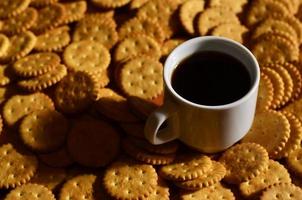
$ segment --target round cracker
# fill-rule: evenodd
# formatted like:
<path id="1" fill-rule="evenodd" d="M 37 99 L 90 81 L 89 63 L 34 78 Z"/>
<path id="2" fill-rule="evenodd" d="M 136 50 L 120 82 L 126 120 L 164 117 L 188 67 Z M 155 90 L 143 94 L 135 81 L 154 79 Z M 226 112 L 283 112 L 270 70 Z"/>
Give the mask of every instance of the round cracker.
<path id="1" fill-rule="evenodd" d="M 0 65 L 0 86 L 5 86 L 9 84 L 16 78 L 11 66 L 12 65 L 7 64 L 5 65 Z"/>
<path id="2" fill-rule="evenodd" d="M 54 110 L 43 110 L 41 111 L 35 111 L 31 113 L 23 118 L 19 128 L 20 136 L 25 145 L 31 149 L 35 151 L 42 152 L 49 152 L 57 150 L 65 143 L 65 141 L 68 129 L 68 121 L 63 115 L 58 112 Z"/>
<path id="3" fill-rule="evenodd" d="M 122 129 L 127 135 L 143 139 L 145 139 L 144 132 L 144 128 L 145 124 L 143 123 L 132 123 L 120 122 L 119 125 Z"/>
<path id="4" fill-rule="evenodd" d="M 147 18 L 143 19 L 139 18 L 133 18 L 123 23 L 125 24 L 122 24 L 118 31 L 118 32 L 120 39 L 123 39 L 128 37 L 135 36 L 142 34 L 152 37 L 158 41 L 160 43 L 162 43 L 165 39 L 164 33 L 162 29 L 158 23 Z"/>
<path id="5" fill-rule="evenodd" d="M 198 23 L 197 21 L 198 26 L 197 26 L 199 34 L 203 36 L 204 35 L 205 35 L 213 28 L 223 23 L 239 23 L 239 21 L 236 15 L 231 11 L 224 7 L 215 7 L 213 8 L 209 8 L 207 9 L 198 16 Z"/>
<path id="6" fill-rule="evenodd" d="M 25 184 L 9 192 L 10 193 L 6 196 L 5 200 L 37 200 L 41 199 L 46 200 L 55 200 L 55 197 L 53 193 L 47 188 L 41 185 L 37 184 Z"/>
<path id="7" fill-rule="evenodd" d="M 212 35 L 216 36 L 229 38 L 236 41 L 240 43 L 243 43 L 244 38 L 244 34 L 249 30 L 247 28 L 240 24 L 234 23 L 225 23 L 215 27 L 212 31 Z"/>
<path id="8" fill-rule="evenodd" d="M 254 123 L 249 131 L 242 140 L 242 142 L 253 142 L 262 145 L 267 151 L 271 159 L 272 158 L 276 158 L 283 149 L 290 136 L 290 125 L 286 117 L 282 113 L 275 111 L 264 111 L 266 112 L 257 113 L 255 116 Z"/>
<path id="9" fill-rule="evenodd" d="M 103 8 L 109 9 L 112 8 L 116 8 L 121 7 L 129 3 L 132 0 L 92 0 L 92 3 L 97 6 Z"/>
<path id="10" fill-rule="evenodd" d="M 262 191 L 269 186 L 274 184 L 283 182 L 284 183 L 291 183 L 291 180 L 290 175 L 287 170 L 283 165 L 278 162 L 273 160 L 269 160 L 268 169 L 262 173 L 250 180 L 245 182 L 240 183 L 239 187 L 242 194 L 246 197 L 251 197 L 257 194 Z"/>
<path id="11" fill-rule="evenodd" d="M 273 198 L 275 198 L 277 200 L 300 200 L 302 197 L 302 189 L 290 183 L 278 183 L 280 184 L 275 184 L 267 188 L 266 189 L 262 194 L 259 199 L 262 200 L 270 200 Z"/>
<path id="12" fill-rule="evenodd" d="M 238 144 L 230 148 L 226 151 L 223 154 L 220 158 L 219 161 L 223 163 L 226 168 L 227 172 L 224 180 L 230 183 L 239 183 L 253 178 L 263 172 L 263 171 L 267 170 L 269 158 L 268 153 L 265 148 L 258 144 L 252 143 L 241 143 L 243 144 Z"/>
<path id="13" fill-rule="evenodd" d="M 68 68 L 72 70 L 73 71 L 84 71 L 92 73 L 103 71 L 107 69 L 110 63 L 111 58 L 108 49 L 100 43 L 87 40 L 72 43 L 68 46 L 66 47 L 63 55 L 64 61 Z"/>
<path id="14" fill-rule="evenodd" d="M 65 9 L 65 13 L 64 18 L 62 23 L 66 24 L 71 23 L 77 21 L 78 21 L 83 18 L 87 9 L 87 2 L 85 1 L 78 1 L 76 2 L 68 2 L 62 3 Z"/>
<path id="15" fill-rule="evenodd" d="M 45 32 L 45 33 L 42 34 L 37 36 L 37 41 L 35 46 L 35 50 L 42 51 L 59 51 L 61 50 L 70 43 L 71 39 L 69 33 L 70 28 L 67 26 L 63 26 Z"/>
<path id="16" fill-rule="evenodd" d="M 78 163 L 84 166 L 95 167 L 103 167 L 107 165 L 114 160 L 119 152 L 119 148 L 120 138 L 118 132 L 109 124 L 104 121 L 89 118 L 90 119 L 77 120 L 73 125 L 68 135 L 67 142 L 68 150 L 72 158 Z"/>
<path id="17" fill-rule="evenodd" d="M 31 0 L 30 5 L 30 6 L 37 7 L 43 7 L 47 6 L 51 4 L 53 4 L 59 1 L 57 0 Z"/>
<path id="18" fill-rule="evenodd" d="M 131 60 L 125 63 L 122 67 L 120 71 L 120 82 L 119 84 L 124 93 L 128 96 L 135 96 L 144 99 L 151 99 L 155 98 L 160 95 L 163 91 L 163 80 L 162 78 L 163 68 L 162 64 L 154 59 L 142 56 Z"/>
<path id="19" fill-rule="evenodd" d="M 153 193 L 157 185 L 157 181 L 158 179 L 157 174 L 154 168 L 150 165 L 142 164 L 130 161 L 116 161 L 109 166 L 106 170 L 104 177 L 104 186 L 107 192 L 113 197 L 117 199 L 142 199 L 147 196 Z"/>
<path id="20" fill-rule="evenodd" d="M 57 85 L 54 95 L 54 100 L 57 108 L 65 113 L 77 113 L 83 111 L 90 106 L 96 94 L 96 90 L 97 84 L 92 75 L 85 72 L 77 71 L 79 72 L 70 73 L 61 80 Z"/>
<path id="21" fill-rule="evenodd" d="M 27 30 L 33 26 L 38 17 L 38 13 L 36 9 L 32 8 L 29 7 L 21 13 L 14 17 L 10 18 L 7 19 L 3 21 L 3 25 L 1 31 L 5 33 L 6 34 L 11 35 L 18 34 Z"/>
<path id="22" fill-rule="evenodd" d="M 26 90 L 33 92 L 40 91 L 50 87 L 56 84 L 57 83 L 67 75 L 67 68 L 63 65 L 59 64 L 52 70 L 46 73 L 36 77 L 19 81 L 17 82 L 18 86 Z"/>
<path id="23" fill-rule="evenodd" d="M 31 54 L 27 56 L 20 59 L 13 64 L 13 68 L 16 73 L 20 76 L 24 77 L 28 77 L 41 75 L 51 71 L 52 70 L 57 66 L 58 66 L 61 60 L 59 56 L 57 54 L 53 53 L 34 53 L 36 54 Z"/>
<path id="24" fill-rule="evenodd" d="M 34 94 L 24 95 L 16 95 L 10 98 L 5 104 L 3 108 L 3 117 L 7 125 L 11 126 L 18 122 L 20 119 L 34 111 L 52 109 L 50 110 L 54 110 L 54 105 L 51 99 L 46 95 L 42 93 L 32 93 Z"/>
<path id="25" fill-rule="evenodd" d="M 131 96 L 127 98 L 129 105 L 132 109 L 135 114 L 143 120 L 147 120 L 147 119 L 151 114 L 153 112 L 160 106 L 155 103 L 155 102 L 144 99 L 138 97 L 132 96 Z M 161 94 L 160 96 L 162 96 Z"/>
<path id="26" fill-rule="evenodd" d="M 209 171 L 212 165 L 211 159 L 207 156 L 201 155 L 185 155 L 185 154 L 180 156 L 176 159 L 174 163 L 164 166 L 162 166 L 159 170 L 160 175 L 165 178 L 170 180 L 179 181 L 184 181 L 191 180 L 197 178 L 201 176 L 208 171 Z"/>
<path id="27" fill-rule="evenodd" d="M 97 100 L 95 104 L 94 104 L 97 111 L 109 118 L 115 120 L 115 121 L 126 122 L 136 122 L 140 120 L 134 115 L 130 112 L 130 109 L 126 98 L 118 94 L 112 90 L 108 88 L 104 88 L 99 90 Z"/>
<path id="28" fill-rule="evenodd" d="M 17 15 L 24 11 L 29 5 L 30 4 L 30 0 L 19 0 L 7 1 L 5 0 L 0 2 L 0 19 L 3 18 L 12 17 Z"/>
<path id="29" fill-rule="evenodd" d="M 17 152 L 12 145 L 13 144 L 8 143 L 10 144 L 2 145 L 0 148 L 0 156 L 1 154 L 0 165 L 1 169 L 0 172 L 0 176 L 2 177 L 0 181 L 0 187 L 3 188 L 14 188 L 23 184 L 29 181 L 33 176 L 38 166 L 38 162 L 35 156 L 29 155 L 23 155 Z"/>
<path id="30" fill-rule="evenodd" d="M 298 175 L 300 176 L 298 177 L 302 177 L 302 151 L 301 147 L 300 147 L 295 150 L 289 153 L 289 154 L 286 160 L 289 167 L 292 171 L 293 172 Z"/>
<path id="31" fill-rule="evenodd" d="M 260 111 L 268 110 L 272 103 L 274 95 L 274 90 L 272 82 L 266 74 L 261 73 L 261 77 L 259 85 L 257 101 L 257 112 L 262 112 Z"/>
<path id="32" fill-rule="evenodd" d="M 186 32 L 192 35 L 194 35 L 196 32 L 194 26 L 194 21 L 197 15 L 204 10 L 205 5 L 205 1 L 195 0 L 188 0 L 180 6 L 179 17 L 180 17 L 180 21 Z"/>
<path id="33" fill-rule="evenodd" d="M 8 50 L 10 46 L 10 42 L 6 35 L 2 34 L 0 34 L 0 58 L 5 56 L 6 55 Z"/>
<path id="34" fill-rule="evenodd" d="M 56 3 L 40 9 L 37 11 L 39 12 L 38 17 L 35 23 L 31 29 L 33 32 L 37 33 L 41 33 L 47 30 L 52 29 L 57 26 L 61 24 L 64 18 L 65 14 L 65 7 L 62 5 L 58 3 Z"/>
<path id="35" fill-rule="evenodd" d="M 170 39 L 165 41 L 161 48 L 162 48 L 162 57 L 166 57 L 178 46 L 184 42 L 185 42 L 185 39 L 179 38 L 173 38 L 175 39 Z"/>
<path id="36" fill-rule="evenodd" d="M 238 13 L 242 12 L 244 7 L 248 2 L 248 0 L 210 0 L 209 2 L 209 6 L 212 7 L 227 7 L 231 10 L 236 13 Z"/>
<path id="37" fill-rule="evenodd" d="M 114 60 L 117 62 L 126 61 L 124 60 L 130 59 L 137 56 L 143 55 L 147 55 L 154 58 L 155 59 L 159 58 L 161 56 L 161 52 L 160 47 L 156 40 L 151 37 L 145 35 L 141 35 L 138 37 L 133 37 L 126 38 L 120 42 L 117 46 L 115 50 L 114 56 Z"/>

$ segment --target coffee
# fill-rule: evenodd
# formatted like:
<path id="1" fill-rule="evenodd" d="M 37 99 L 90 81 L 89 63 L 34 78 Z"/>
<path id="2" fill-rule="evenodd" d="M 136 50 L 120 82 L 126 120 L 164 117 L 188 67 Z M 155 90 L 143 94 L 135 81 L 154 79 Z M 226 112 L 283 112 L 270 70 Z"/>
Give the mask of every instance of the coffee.
<path id="1" fill-rule="evenodd" d="M 251 87 L 251 78 L 249 72 L 242 62 L 232 56 L 223 53 L 211 51 L 205 51 L 196 53 L 188 57 L 178 64 L 172 75 L 172 86 L 179 95 L 188 100 L 197 104 L 210 106 L 225 105 L 234 102 L 247 94 Z"/>

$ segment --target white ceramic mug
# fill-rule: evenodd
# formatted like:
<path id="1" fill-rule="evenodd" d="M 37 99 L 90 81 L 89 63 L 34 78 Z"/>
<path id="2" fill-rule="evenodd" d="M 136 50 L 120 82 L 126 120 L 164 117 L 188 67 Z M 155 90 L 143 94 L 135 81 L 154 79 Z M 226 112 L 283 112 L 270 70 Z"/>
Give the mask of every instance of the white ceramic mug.
<path id="1" fill-rule="evenodd" d="M 205 36 L 192 39 L 185 42 L 176 48 L 168 57 L 164 66 L 164 74 L 165 94 L 163 106 L 150 115 L 145 126 L 145 137 L 153 144 L 162 144 L 173 140 L 178 139 L 187 145 L 202 152 L 211 153 L 218 152 L 226 149 L 234 144 L 244 137 L 250 128 L 253 122 L 255 111 L 258 92 L 258 88 L 260 79 L 260 70 L 256 59 L 248 49 L 239 43 L 225 38 L 212 36 Z M 176 93 L 171 84 L 171 78 L 174 70 L 182 60 L 195 53 L 201 51 L 216 51 L 230 55 L 241 61 L 247 69 L 250 75 L 252 84 L 248 93 L 240 99 L 232 103 L 216 106 L 207 106 L 194 103 L 187 100 Z M 192 89 L 197 91 L 198 86 Z M 165 122 L 167 126 L 162 126 Z"/>

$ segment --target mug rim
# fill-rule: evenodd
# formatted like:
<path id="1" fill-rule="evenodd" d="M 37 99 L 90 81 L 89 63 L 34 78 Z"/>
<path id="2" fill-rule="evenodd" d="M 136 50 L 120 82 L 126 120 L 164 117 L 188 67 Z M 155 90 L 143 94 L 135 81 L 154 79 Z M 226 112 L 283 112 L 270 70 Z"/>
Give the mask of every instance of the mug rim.
<path id="1" fill-rule="evenodd" d="M 189 105 L 193 107 L 206 109 L 213 110 L 220 110 L 229 109 L 237 106 L 248 100 L 253 94 L 255 92 L 257 92 L 259 83 L 260 81 L 260 68 L 256 58 L 255 57 L 248 48 L 244 46 L 238 42 L 235 41 L 224 37 L 212 36 L 202 36 L 200 37 L 193 38 L 191 39 L 186 41 L 175 48 L 169 55 L 166 60 L 164 64 L 164 81 L 166 86 L 171 94 L 177 99 L 181 102 Z M 250 57 L 253 64 L 256 69 L 255 80 L 253 84 L 247 93 L 239 99 L 231 103 L 220 105 L 211 106 L 207 105 L 198 104 L 190 101 L 184 98 L 177 93 L 172 86 L 170 77 L 168 77 L 168 71 L 171 67 L 168 68 L 167 65 L 170 61 L 175 53 L 185 46 L 188 46 L 193 45 L 197 43 L 205 41 L 206 40 L 211 40 L 225 42 L 238 47 L 243 51 Z"/>

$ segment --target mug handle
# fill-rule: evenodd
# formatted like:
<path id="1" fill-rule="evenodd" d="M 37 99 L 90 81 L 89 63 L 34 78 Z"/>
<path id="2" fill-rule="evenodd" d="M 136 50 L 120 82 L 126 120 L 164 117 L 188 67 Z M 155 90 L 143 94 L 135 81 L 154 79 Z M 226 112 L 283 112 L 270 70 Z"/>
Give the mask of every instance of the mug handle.
<path id="1" fill-rule="evenodd" d="M 151 143 L 155 145 L 157 145 L 169 142 L 178 138 L 178 132 L 179 128 L 177 127 L 179 123 L 177 123 L 177 113 L 174 106 L 163 105 L 163 106 L 154 111 L 148 118 L 146 122 L 144 130 L 145 136 L 146 139 Z M 167 126 L 163 128 L 160 127 L 165 123 L 163 122 L 167 122 Z M 173 120 L 171 119 L 174 118 Z"/>

